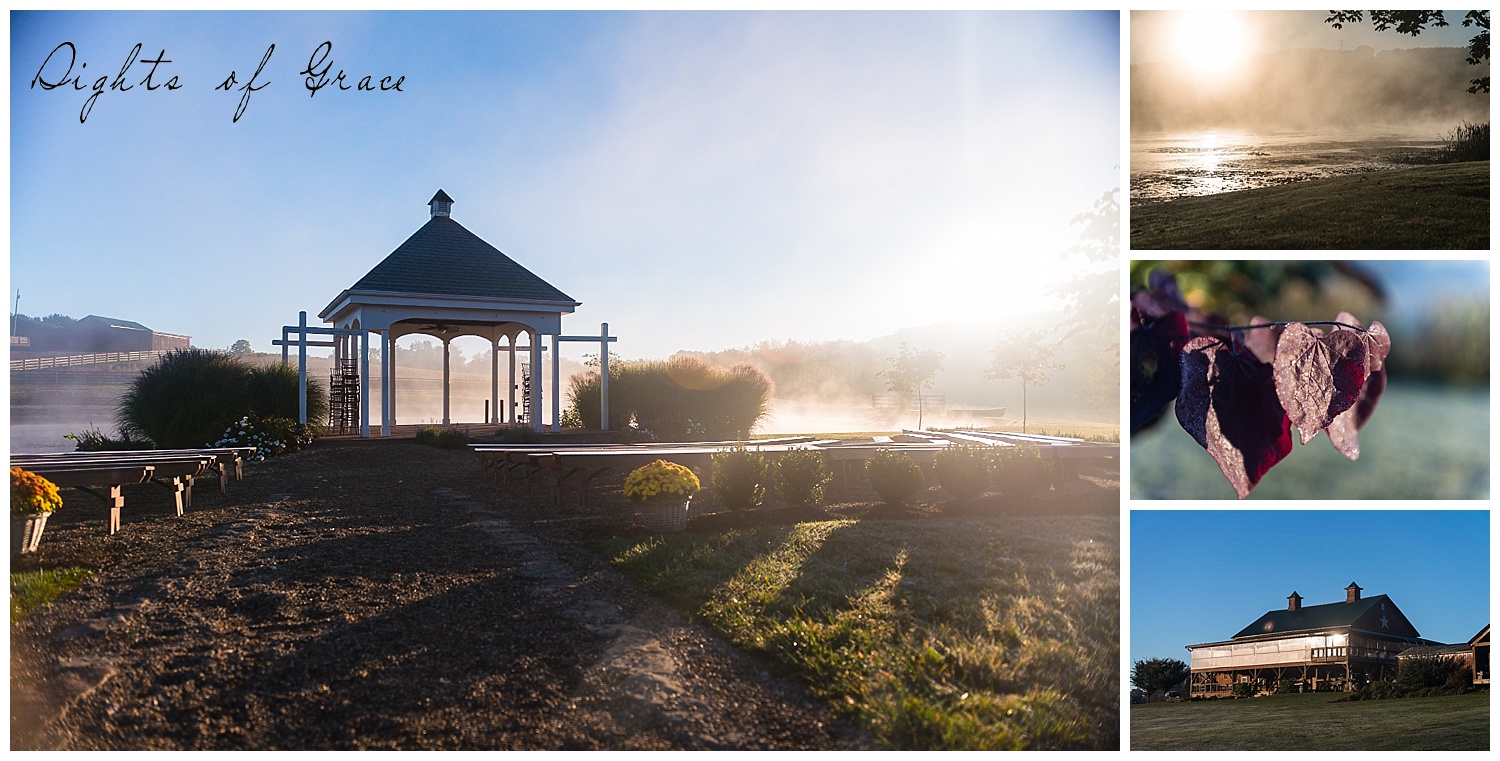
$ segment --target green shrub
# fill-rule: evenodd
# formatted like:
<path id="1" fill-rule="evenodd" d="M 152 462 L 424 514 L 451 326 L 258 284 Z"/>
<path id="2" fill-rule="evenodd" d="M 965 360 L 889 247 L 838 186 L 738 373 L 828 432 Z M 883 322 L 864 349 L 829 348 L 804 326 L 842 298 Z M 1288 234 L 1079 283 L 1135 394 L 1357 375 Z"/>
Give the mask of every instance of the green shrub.
<path id="1" fill-rule="evenodd" d="M 925 479 L 920 466 L 908 454 L 887 450 L 879 450 L 873 454 L 866 464 L 867 475 L 873 488 L 885 503 L 897 507 L 905 505 L 925 487 Z"/>
<path id="2" fill-rule="evenodd" d="M 797 507 L 810 507 L 823 501 L 827 483 L 832 479 L 822 452 L 804 448 L 794 448 L 783 453 L 778 459 L 773 472 L 773 477 L 777 491 L 788 504 Z"/>
<path id="3" fill-rule="evenodd" d="M 469 435 L 463 430 L 452 427 L 446 427 L 424 426 L 417 431 L 415 438 L 417 443 L 445 449 L 458 449 L 466 447 L 469 442 Z"/>
<path id="4" fill-rule="evenodd" d="M 529 427 L 510 427 L 502 430 L 497 434 L 497 439 L 500 443 L 515 444 L 525 444 L 540 443 L 545 440 L 543 435 Z"/>
<path id="5" fill-rule="evenodd" d="M 1050 482 L 1051 471 L 1049 465 L 1042 460 L 1039 448 L 1032 444 L 997 448 L 994 454 L 994 482 L 998 490 L 1008 497 L 1027 497 L 1046 490 Z"/>
<path id="6" fill-rule="evenodd" d="M 679 441 L 744 437 L 768 412 L 771 386 L 768 376 L 745 364 L 725 370 L 694 357 L 676 357 L 667 361 L 612 362 L 610 369 L 610 429 L 621 430 L 631 426 L 650 430 L 662 440 Z M 600 428 L 600 376 L 597 371 L 571 378 L 568 396 L 568 408 L 586 428 Z"/>
<path id="7" fill-rule="evenodd" d="M 65 434 L 63 438 L 73 441 L 75 445 L 75 451 L 87 452 L 92 451 L 127 451 L 153 449 L 153 443 L 148 440 L 134 438 L 128 434 L 120 434 L 120 438 L 114 439 L 104 434 L 96 427 L 92 427 L 81 432 Z"/>
<path id="8" fill-rule="evenodd" d="M 242 419 L 268 420 L 278 418 L 295 419 L 298 411 L 296 370 L 286 363 L 257 368 L 226 352 L 192 348 L 169 352 L 134 379 L 120 401 L 116 414 L 118 428 L 125 438 L 148 439 L 160 448 L 190 448 L 203 446 Z M 327 415 L 327 391 L 313 379 L 308 380 L 308 420 L 317 427 Z"/>
<path id="9" fill-rule="evenodd" d="M 720 500 L 732 510 L 745 510 L 761 505 L 764 501 L 768 479 L 768 464 L 764 454 L 739 446 L 728 451 L 715 453 L 712 458 L 712 484 Z"/>
<path id="10" fill-rule="evenodd" d="M 1457 664 L 1453 660 L 1426 654 L 1400 658 L 1396 683 L 1398 688 L 1408 692 L 1445 685 Z"/>
<path id="11" fill-rule="evenodd" d="M 983 493 L 990 481 L 994 466 L 994 455 L 992 447 L 974 444 L 949 445 L 937 454 L 934 467 L 935 477 L 944 492 L 959 500 L 971 499 Z"/>
<path id="12" fill-rule="evenodd" d="M 1254 693 L 1254 688 L 1250 683 L 1244 682 L 1238 682 L 1233 685 L 1231 690 L 1232 694 L 1235 698 L 1246 698 L 1253 697 Z"/>
<path id="13" fill-rule="evenodd" d="M 300 450 L 313 442 L 314 436 L 310 427 L 288 418 L 274 418 L 256 419 L 245 417 L 226 428 L 222 436 L 205 446 L 212 447 L 255 447 L 256 451 L 249 459 L 259 461 L 274 456 Z"/>

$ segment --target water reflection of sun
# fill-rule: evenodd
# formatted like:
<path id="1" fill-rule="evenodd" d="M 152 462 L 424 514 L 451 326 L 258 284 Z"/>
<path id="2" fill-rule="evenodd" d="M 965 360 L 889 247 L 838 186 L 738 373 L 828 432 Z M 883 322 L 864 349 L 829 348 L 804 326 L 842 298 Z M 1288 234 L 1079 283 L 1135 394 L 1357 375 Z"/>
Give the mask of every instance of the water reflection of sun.
<path id="1" fill-rule="evenodd" d="M 1244 69 L 1252 51 L 1252 35 L 1246 17 L 1239 12 L 1219 10 L 1195 10 L 1178 12 L 1170 25 L 1168 39 L 1161 41 L 1169 47 L 1180 71 L 1189 74 L 1201 84 L 1219 86 L 1226 84 Z"/>

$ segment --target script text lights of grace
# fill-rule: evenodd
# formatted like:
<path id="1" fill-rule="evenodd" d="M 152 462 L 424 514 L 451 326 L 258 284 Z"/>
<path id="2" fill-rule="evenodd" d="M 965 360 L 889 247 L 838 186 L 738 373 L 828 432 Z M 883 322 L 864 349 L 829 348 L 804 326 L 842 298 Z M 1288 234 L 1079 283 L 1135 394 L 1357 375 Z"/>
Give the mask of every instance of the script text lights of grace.
<path id="1" fill-rule="evenodd" d="M 170 59 L 165 59 L 165 50 L 160 51 L 155 59 L 139 60 L 143 64 L 150 64 L 150 69 L 138 83 L 132 84 L 127 80 L 128 72 L 136 64 L 143 46 L 138 42 L 132 49 L 112 81 L 108 75 L 100 76 L 89 86 L 83 83 L 83 72 L 88 62 L 78 63 L 76 47 L 70 42 L 62 42 L 45 59 L 31 83 L 32 89 L 38 86 L 47 91 L 71 85 L 75 91 L 92 90 L 80 111 L 80 123 L 85 122 L 98 98 L 106 89 L 125 93 L 138 85 L 149 91 L 154 91 L 163 88 L 171 92 L 182 87 L 177 76 L 172 76 L 164 83 L 157 83 L 153 79 L 159 65 L 172 63 Z M 46 76 L 54 58 L 66 48 L 67 66 L 58 78 L 50 79 Z M 80 73 L 72 74 L 76 63 Z M 59 56 L 58 65 L 63 60 Z M 60 67 L 54 64 L 53 70 Z"/>

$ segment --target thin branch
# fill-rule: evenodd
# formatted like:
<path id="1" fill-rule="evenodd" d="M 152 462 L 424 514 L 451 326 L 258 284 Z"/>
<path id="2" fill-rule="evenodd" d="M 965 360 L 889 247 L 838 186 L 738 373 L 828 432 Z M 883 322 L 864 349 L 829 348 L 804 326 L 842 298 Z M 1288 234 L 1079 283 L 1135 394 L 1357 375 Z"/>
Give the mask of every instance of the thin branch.
<path id="1" fill-rule="evenodd" d="M 1190 325 L 1215 330 L 1219 330 L 1232 332 L 1275 327 L 1285 327 L 1298 322 L 1304 325 L 1328 325 L 1344 327 L 1362 333 L 1367 333 L 1369 329 L 1336 321 L 1296 321 L 1263 323 L 1241 326 L 1225 326 L 1193 321 L 1188 321 Z"/>

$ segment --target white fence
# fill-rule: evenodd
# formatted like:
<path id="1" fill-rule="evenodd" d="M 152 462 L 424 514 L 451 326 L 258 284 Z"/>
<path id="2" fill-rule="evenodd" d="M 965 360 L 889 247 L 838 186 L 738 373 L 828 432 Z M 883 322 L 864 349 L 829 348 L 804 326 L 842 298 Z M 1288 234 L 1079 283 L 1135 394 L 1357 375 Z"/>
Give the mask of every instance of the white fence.
<path id="1" fill-rule="evenodd" d="M 165 355 L 167 350 L 118 353 L 100 353 L 11 360 L 11 372 L 62 368 L 117 362 L 126 362 L 152 360 Z"/>

